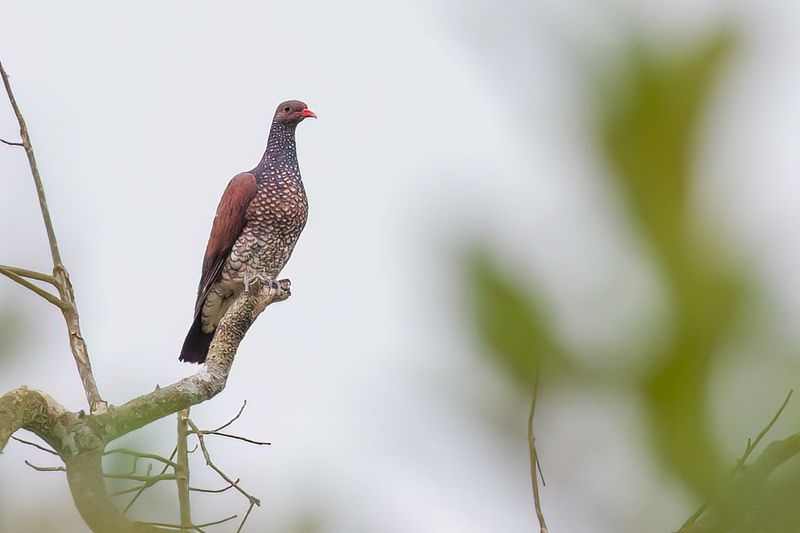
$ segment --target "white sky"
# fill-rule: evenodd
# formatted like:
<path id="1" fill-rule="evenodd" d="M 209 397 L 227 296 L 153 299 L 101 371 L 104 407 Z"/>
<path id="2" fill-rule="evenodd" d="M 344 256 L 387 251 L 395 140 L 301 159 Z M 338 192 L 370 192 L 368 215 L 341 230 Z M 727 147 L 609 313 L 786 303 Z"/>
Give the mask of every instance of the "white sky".
<path id="1" fill-rule="evenodd" d="M 33 136 L 64 259 L 72 274 L 97 380 L 106 399 L 116 404 L 193 371 L 176 358 L 190 321 L 202 253 L 219 196 L 233 174 L 252 168 L 261 156 L 273 107 L 289 97 L 305 100 L 321 117 L 298 128 L 298 151 L 310 203 L 310 220 L 284 276 L 292 278 L 294 297 L 264 313 L 244 341 L 224 394 L 192 412 L 202 427 L 224 422 L 246 398 L 249 407 L 235 429 L 241 434 L 274 442 L 266 450 L 213 440 L 216 461 L 265 503 L 251 518 L 250 531 L 286 531 L 304 511 L 320 518 L 325 532 L 493 533 L 534 531 L 525 440 L 525 403 L 477 353 L 466 327 L 456 259 L 473 234 L 488 237 L 532 279 L 541 279 L 557 306 L 561 327 L 575 344 L 619 342 L 634 311 L 654 296 L 653 276 L 629 239 L 585 134 L 587 101 L 564 43 L 609 53 L 622 43 L 623 20 L 637 21 L 664 42 L 680 42 L 730 13 L 739 16 L 747 41 L 708 120 L 699 201 L 722 220 L 739 253 L 750 256 L 784 320 L 778 333 L 799 341 L 800 297 L 798 222 L 800 51 L 800 7 L 791 1 L 613 2 L 605 10 L 588 0 L 486 3 L 372 2 L 348 0 L 291 3 L 142 2 L 124 7 L 107 3 L 7 2 L 0 8 L 0 51 Z M 691 506 L 647 460 L 637 427 L 639 414 L 624 394 L 599 401 L 588 391 L 560 391 L 544 397 L 540 406 L 541 449 L 546 461 L 545 507 L 553 532 L 665 531 L 677 526 Z M 10 282 L 0 280 L 0 308 L 11 308 L 26 324 L 0 372 L 0 392 L 22 384 L 46 390 L 71 409 L 83 408 L 82 393 L 57 312 Z M 46 270 L 50 258 L 23 152 L 0 146 L 0 263 Z M 47 464 L 49 458 L 12 442 L 0 460 L 0 531 L 20 531 L 25 516 L 40 513 L 42 497 L 62 504 L 51 518 L 61 531 L 84 531 L 60 474 L 34 474 L 21 463 L 25 458 Z M 193 498 L 198 523 L 244 510 L 244 501 L 230 495 Z M 142 432 L 138 445 L 163 454 L 172 449 L 174 421 L 170 418 Z M 630 287 L 602 316 L 588 310 L 608 296 L 609 287 Z M 0 104 L 0 137 L 15 138 L 12 113 Z M 192 474 L 198 486 L 222 486 L 197 460 Z M 171 485 L 157 495 L 162 501 L 175 495 Z M 176 519 L 153 510 L 146 519 Z"/>

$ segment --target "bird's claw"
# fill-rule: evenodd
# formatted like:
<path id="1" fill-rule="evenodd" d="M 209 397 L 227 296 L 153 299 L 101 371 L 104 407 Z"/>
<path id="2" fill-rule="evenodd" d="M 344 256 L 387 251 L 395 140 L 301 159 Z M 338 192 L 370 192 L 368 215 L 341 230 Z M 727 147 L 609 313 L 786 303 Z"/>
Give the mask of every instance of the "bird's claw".
<path id="1" fill-rule="evenodd" d="M 249 294 L 250 285 L 256 280 L 260 281 L 270 290 L 280 290 L 280 285 L 278 281 L 271 277 L 261 273 L 256 273 L 254 274 L 246 274 L 243 279 L 244 287 L 244 291 Z"/>

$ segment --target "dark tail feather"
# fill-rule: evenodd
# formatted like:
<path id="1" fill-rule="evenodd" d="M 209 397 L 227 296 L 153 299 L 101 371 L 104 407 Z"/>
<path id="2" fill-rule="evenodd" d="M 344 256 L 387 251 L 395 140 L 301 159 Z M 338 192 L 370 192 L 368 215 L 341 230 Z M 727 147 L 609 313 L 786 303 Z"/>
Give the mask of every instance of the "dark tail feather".
<path id="1" fill-rule="evenodd" d="M 202 329 L 201 318 L 202 314 L 198 312 L 184 342 L 179 359 L 181 361 L 195 363 L 201 363 L 205 362 L 211 341 L 215 332 L 208 333 L 204 333 Z"/>

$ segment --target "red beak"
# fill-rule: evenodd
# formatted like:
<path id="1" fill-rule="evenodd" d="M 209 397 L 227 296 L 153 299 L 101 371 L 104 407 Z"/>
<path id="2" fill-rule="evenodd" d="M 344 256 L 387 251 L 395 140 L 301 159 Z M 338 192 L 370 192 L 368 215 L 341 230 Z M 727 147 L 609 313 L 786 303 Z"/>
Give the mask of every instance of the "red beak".
<path id="1" fill-rule="evenodd" d="M 301 116 L 305 118 L 317 118 L 317 117 L 316 113 L 306 108 L 301 111 Z"/>

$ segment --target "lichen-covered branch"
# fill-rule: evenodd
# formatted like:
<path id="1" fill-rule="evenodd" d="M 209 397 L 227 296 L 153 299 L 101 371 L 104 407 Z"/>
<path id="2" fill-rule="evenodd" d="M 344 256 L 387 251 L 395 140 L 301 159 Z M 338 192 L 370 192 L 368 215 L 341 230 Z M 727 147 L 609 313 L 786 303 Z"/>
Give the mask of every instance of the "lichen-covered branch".
<path id="1" fill-rule="evenodd" d="M 66 427 L 69 422 L 69 414 L 64 407 L 47 394 L 39 391 L 29 389 L 24 386 L 8 392 L 0 397 L 0 454 L 3 451 L 8 441 L 15 432 L 20 429 L 26 429 L 35 433 L 56 450 L 68 448 L 71 444 L 66 437 Z"/>

